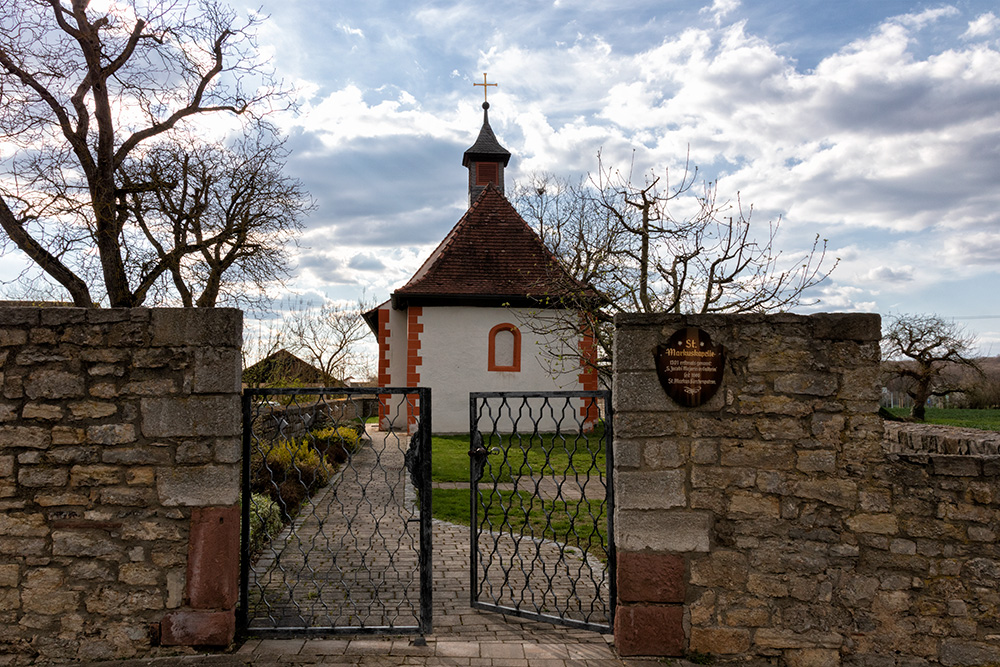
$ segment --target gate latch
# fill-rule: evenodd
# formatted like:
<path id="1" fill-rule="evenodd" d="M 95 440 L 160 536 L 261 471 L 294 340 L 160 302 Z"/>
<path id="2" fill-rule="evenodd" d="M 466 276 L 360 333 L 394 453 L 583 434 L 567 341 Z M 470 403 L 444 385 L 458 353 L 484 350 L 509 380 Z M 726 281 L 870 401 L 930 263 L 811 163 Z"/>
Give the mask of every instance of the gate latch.
<path id="1" fill-rule="evenodd" d="M 479 482 L 483 475 L 488 452 L 484 446 L 481 434 L 478 429 L 472 432 L 471 445 L 469 453 L 471 464 L 471 481 L 475 483 Z"/>

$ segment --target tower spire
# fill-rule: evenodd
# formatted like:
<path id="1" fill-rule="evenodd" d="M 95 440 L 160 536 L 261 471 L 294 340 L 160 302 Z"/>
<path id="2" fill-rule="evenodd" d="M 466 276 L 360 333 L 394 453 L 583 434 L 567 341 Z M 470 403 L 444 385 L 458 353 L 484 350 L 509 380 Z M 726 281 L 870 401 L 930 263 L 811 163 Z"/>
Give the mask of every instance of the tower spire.
<path id="1" fill-rule="evenodd" d="M 474 83 L 473 86 L 484 86 L 483 123 L 476 142 L 463 154 L 463 165 L 469 169 L 469 204 L 471 205 L 488 184 L 492 184 L 504 194 L 504 181 L 503 174 L 512 154 L 500 145 L 489 123 L 488 112 L 490 105 L 487 99 L 488 86 L 499 86 L 495 83 L 487 83 L 487 73 L 483 73 L 483 83 Z"/>

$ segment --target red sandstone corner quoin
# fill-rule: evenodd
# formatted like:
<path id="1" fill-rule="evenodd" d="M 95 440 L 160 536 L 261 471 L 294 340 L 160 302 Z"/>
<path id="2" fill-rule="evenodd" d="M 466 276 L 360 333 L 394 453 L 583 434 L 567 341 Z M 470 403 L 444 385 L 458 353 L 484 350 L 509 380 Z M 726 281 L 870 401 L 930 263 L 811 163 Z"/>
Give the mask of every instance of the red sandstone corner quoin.
<path id="1" fill-rule="evenodd" d="M 165 617 L 161 624 L 161 644 L 168 645 L 228 646 L 233 640 L 235 631 L 235 609 L 238 602 L 240 515 L 238 506 L 223 508 L 193 508 L 188 550 L 186 598 L 191 609 L 172 612 Z"/>

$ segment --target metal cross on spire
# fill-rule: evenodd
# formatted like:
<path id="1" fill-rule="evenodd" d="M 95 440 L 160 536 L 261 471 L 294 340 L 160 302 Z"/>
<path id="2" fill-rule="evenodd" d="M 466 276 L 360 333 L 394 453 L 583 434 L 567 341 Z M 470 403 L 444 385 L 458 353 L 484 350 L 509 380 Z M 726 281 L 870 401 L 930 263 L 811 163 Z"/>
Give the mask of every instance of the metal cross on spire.
<path id="1" fill-rule="evenodd" d="M 488 87 L 498 87 L 498 83 L 487 83 L 487 74 L 483 72 L 483 83 L 473 83 L 473 86 L 483 86 L 484 90 L 484 103 L 488 103 Z"/>

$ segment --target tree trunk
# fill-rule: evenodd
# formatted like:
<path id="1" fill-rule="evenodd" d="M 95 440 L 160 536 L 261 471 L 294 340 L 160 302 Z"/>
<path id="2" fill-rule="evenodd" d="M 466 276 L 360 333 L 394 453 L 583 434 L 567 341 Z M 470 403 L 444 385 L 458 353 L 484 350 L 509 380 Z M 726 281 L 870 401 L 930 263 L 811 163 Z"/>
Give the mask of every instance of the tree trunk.
<path id="1" fill-rule="evenodd" d="M 925 421 L 925 416 L 926 404 L 931 394 L 929 382 L 919 382 L 911 394 L 914 402 L 910 415 L 914 420 Z"/>

